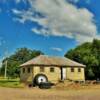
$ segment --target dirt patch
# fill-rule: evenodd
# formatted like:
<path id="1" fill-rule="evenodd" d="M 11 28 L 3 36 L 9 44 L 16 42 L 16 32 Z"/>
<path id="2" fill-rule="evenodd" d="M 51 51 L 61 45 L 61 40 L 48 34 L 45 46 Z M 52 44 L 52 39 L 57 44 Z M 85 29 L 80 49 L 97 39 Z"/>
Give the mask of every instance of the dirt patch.
<path id="1" fill-rule="evenodd" d="M 96 90 L 100 89 L 100 84 L 80 84 L 76 83 L 78 84 L 74 83 L 67 84 L 65 83 L 61 83 L 57 84 L 54 88 L 58 90 L 86 90 L 90 89 L 88 90 L 93 89 L 91 90 L 96 89 L 98 89 Z"/>
<path id="2" fill-rule="evenodd" d="M 74 85 L 76 86 L 71 86 L 70 84 L 69 88 L 64 86 L 64 87 L 61 88 L 60 86 L 60 88 L 56 87 L 57 88 L 53 87 L 53 89 L 43 90 L 42 90 L 38 88 L 12 88 L 0 87 L 0 100 L 100 100 L 100 85 L 96 85 L 84 87 L 85 88 L 80 88 L 81 86 L 76 87 L 78 86 Z"/>

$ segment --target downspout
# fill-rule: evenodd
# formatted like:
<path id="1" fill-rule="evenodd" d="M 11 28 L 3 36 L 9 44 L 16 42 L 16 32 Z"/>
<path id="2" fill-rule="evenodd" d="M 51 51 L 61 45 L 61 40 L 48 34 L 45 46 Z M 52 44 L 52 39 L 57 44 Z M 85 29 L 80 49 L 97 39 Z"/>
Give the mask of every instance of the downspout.
<path id="1" fill-rule="evenodd" d="M 62 67 L 60 68 L 61 72 L 61 82 L 63 79 L 63 68 Z"/>

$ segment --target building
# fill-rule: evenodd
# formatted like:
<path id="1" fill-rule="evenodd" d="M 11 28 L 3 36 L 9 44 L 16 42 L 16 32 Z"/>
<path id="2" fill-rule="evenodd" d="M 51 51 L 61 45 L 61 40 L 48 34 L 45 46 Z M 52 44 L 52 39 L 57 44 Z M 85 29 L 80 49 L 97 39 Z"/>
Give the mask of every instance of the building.
<path id="1" fill-rule="evenodd" d="M 61 80 L 66 80 L 81 81 L 85 81 L 85 77 L 84 73 L 85 65 L 79 63 L 71 60 L 67 58 L 63 57 L 50 57 L 45 55 L 41 55 L 33 59 L 28 61 L 25 63 L 21 65 L 20 66 L 21 73 L 20 74 L 20 78 L 21 82 L 32 83 L 35 81 L 42 82 L 48 81 L 56 83 Z"/>

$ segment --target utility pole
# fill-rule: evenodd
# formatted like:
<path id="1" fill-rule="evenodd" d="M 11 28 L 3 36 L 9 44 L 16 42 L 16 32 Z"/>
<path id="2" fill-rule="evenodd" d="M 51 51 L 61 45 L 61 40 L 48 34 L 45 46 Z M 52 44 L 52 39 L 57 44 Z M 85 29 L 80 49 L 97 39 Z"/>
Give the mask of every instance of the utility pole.
<path id="1" fill-rule="evenodd" d="M 2 43 L 1 43 L 3 47 L 2 47 L 4 49 L 3 51 L 4 51 L 4 57 L 3 57 L 3 62 L 2 63 L 4 65 L 4 70 L 5 72 L 4 72 L 4 77 L 6 79 L 7 78 L 7 63 L 8 61 L 7 61 L 7 57 L 8 57 L 8 49 L 6 45 L 4 46 L 4 44 L 6 44 L 6 41 L 3 39 L 1 38 L 1 41 Z M 5 46 L 6 46 L 6 47 Z"/>
<path id="2" fill-rule="evenodd" d="M 4 61 L 5 69 L 4 77 L 6 80 L 7 76 L 7 67 L 8 63 L 7 58 L 8 54 L 7 47 L 5 51 L 5 56 L 6 60 Z"/>
<path id="3" fill-rule="evenodd" d="M 5 63 L 5 75 L 4 76 L 6 80 L 7 77 L 7 60 L 3 63 Z"/>

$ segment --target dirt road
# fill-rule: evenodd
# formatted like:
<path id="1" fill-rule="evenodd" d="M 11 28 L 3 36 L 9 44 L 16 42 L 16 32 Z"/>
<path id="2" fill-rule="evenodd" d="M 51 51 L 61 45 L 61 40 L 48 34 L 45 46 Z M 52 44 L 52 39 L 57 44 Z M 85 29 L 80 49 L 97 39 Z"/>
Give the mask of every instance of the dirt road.
<path id="1" fill-rule="evenodd" d="M 30 88 L 32 89 L 26 88 L 19 89 L 17 88 L 8 88 L 0 87 L 0 100 L 100 100 L 100 91 L 99 89 L 95 89 L 91 90 L 93 89 L 81 90 L 58 90 L 54 89 L 46 90 L 41 90 L 37 88 Z"/>

